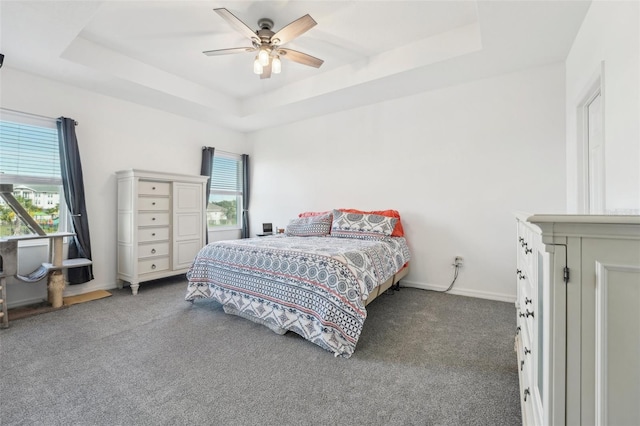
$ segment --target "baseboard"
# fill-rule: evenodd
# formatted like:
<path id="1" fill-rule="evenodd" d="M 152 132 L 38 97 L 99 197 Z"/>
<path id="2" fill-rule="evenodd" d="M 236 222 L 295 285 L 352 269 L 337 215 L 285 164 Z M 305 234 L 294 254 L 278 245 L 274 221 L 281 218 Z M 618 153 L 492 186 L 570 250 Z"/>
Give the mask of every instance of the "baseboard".
<path id="1" fill-rule="evenodd" d="M 515 303 L 516 296 L 507 294 L 458 288 L 454 287 L 448 294 L 479 298 L 506 302 Z M 116 283 L 90 283 L 78 285 L 66 285 L 63 297 L 74 296 L 96 290 L 108 290 L 117 288 Z M 403 279 L 400 283 L 402 287 L 408 287 L 429 290 L 441 291 L 445 290 L 448 286 L 443 286 L 416 282 Z M 42 302 L 43 298 L 36 298 L 32 299 L 25 299 L 17 301 L 8 304 L 10 308 L 29 304 Z"/>
<path id="2" fill-rule="evenodd" d="M 75 285 L 71 285 L 67 284 L 63 293 L 63 297 L 74 296 L 79 295 L 93 291 L 100 290 L 110 290 L 118 288 L 117 283 L 115 282 L 100 283 L 88 282 L 90 283 Z M 175 279 L 178 280 L 184 280 L 185 273 L 178 273 L 175 275 L 169 276 L 156 279 L 150 281 L 169 280 Z M 129 287 L 130 283 L 125 283 L 124 286 Z M 144 285 L 144 282 L 139 284 Z"/>
<path id="3" fill-rule="evenodd" d="M 98 290 L 109 290 L 117 288 L 116 283 L 103 283 L 99 284 L 90 282 L 92 283 L 76 285 L 71 286 L 67 284 L 63 293 L 63 297 L 75 296 Z M 10 309 L 17 308 L 29 305 L 41 303 L 47 301 L 46 283 L 44 283 L 44 287 L 38 290 L 39 296 L 31 297 L 28 296 L 20 299 L 12 299 L 8 301 L 7 306 Z M 23 284 L 11 283 L 12 286 L 19 285 L 25 285 Z"/>
<path id="4" fill-rule="evenodd" d="M 508 294 L 483 291 L 455 287 L 447 293 L 451 294 L 486 299 L 506 302 L 515 303 L 516 297 L 517 296 Z M 446 290 L 448 286 L 444 286 L 415 282 L 402 279 L 400 283 L 401 287 L 408 287 L 429 290 L 441 291 Z"/>
<path id="5" fill-rule="evenodd" d="M 8 301 L 7 306 L 8 309 L 20 308 L 21 307 L 29 305 L 33 305 L 41 303 L 47 300 L 46 297 L 34 297 L 32 298 L 28 298 L 12 301 Z"/>
<path id="6" fill-rule="evenodd" d="M 63 293 L 63 297 L 75 296 L 97 290 L 109 290 L 117 288 L 116 282 L 108 283 L 96 283 L 90 282 L 86 284 L 71 285 L 67 284 Z"/>

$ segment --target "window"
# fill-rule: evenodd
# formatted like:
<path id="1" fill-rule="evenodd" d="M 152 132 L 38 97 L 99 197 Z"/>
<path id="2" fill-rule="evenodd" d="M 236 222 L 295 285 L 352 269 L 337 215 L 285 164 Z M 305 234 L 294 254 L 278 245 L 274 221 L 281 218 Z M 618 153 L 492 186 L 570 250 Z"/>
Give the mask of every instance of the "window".
<path id="1" fill-rule="evenodd" d="M 213 161 L 209 201 L 207 212 L 207 221 L 210 229 L 237 229 L 241 228 L 241 224 L 243 180 L 242 160 L 240 155 L 215 151 Z"/>
<path id="2" fill-rule="evenodd" d="M 0 109 L 0 184 L 12 184 L 14 196 L 47 234 L 66 230 L 68 217 L 62 188 L 56 120 Z M 25 235 L 33 233 L 17 216 L 9 206 L 0 197 L 0 237 L 14 235 Z"/>

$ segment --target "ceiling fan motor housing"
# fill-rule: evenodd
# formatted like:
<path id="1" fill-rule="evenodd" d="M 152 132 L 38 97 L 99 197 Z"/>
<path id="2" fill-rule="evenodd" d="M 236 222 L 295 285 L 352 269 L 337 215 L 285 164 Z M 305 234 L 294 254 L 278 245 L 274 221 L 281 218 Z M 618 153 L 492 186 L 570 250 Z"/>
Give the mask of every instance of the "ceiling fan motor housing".
<path id="1" fill-rule="evenodd" d="M 270 30 L 273 28 L 274 23 L 271 19 L 267 18 L 260 18 L 262 19 L 258 20 L 258 25 L 260 29 L 265 30 L 263 29 Z"/>
<path id="2" fill-rule="evenodd" d="M 264 46 L 268 46 L 275 45 L 279 44 L 279 40 L 275 39 L 272 40 L 272 37 L 275 33 L 271 29 L 274 23 L 271 19 L 265 18 L 261 18 L 258 22 L 260 29 L 256 31 L 256 33 L 260 39 L 260 44 Z"/>

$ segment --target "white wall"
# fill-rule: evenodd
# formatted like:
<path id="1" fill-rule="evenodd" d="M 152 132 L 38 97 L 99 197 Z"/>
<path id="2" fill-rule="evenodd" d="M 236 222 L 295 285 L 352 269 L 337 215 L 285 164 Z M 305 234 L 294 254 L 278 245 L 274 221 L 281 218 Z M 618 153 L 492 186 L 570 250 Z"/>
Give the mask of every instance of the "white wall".
<path id="1" fill-rule="evenodd" d="M 77 131 L 83 163 L 96 279 L 85 285 L 67 287 L 66 295 L 115 286 L 115 170 L 135 168 L 197 174 L 200 166 L 200 146 L 211 145 L 226 151 L 251 153 L 252 196 L 250 210 L 252 233 L 257 233 L 264 221 L 282 227 L 300 211 L 344 207 L 400 210 L 413 255 L 412 272 L 403 283 L 428 288 L 445 288 L 451 280 L 453 256 L 464 255 L 466 263 L 453 292 L 504 300 L 515 299 L 513 266 L 515 262 L 513 210 L 560 211 L 565 206 L 564 85 L 564 65 L 554 64 L 364 107 L 251 134 L 246 136 L 152 109 L 75 88 L 4 67 L 0 75 L 2 87 L 0 102 L 3 107 L 54 117 L 64 115 L 79 120 Z M 33 301 L 33 293 L 22 284 L 10 286 L 11 305 Z"/>
<path id="2" fill-rule="evenodd" d="M 446 288 L 452 277 L 451 264 L 455 255 L 464 256 L 465 264 L 453 292 L 502 300 L 515 300 L 515 225 L 512 211 L 519 210 L 541 212 L 564 211 L 565 202 L 564 65 L 554 64 L 307 120 L 250 134 L 247 139 L 253 144 L 250 217 L 253 234 L 265 221 L 281 227 L 301 211 L 350 207 L 362 209 L 396 209 L 400 212 L 413 257 L 410 275 L 402 283 L 427 288 Z"/>
<path id="3" fill-rule="evenodd" d="M 83 168 L 87 206 L 90 227 L 95 279 L 87 284 L 66 287 L 65 295 L 82 293 L 96 289 L 114 288 L 116 277 L 116 182 L 114 173 L 118 170 L 132 168 L 198 175 L 200 171 L 201 147 L 205 145 L 231 152 L 244 153 L 246 144 L 244 135 L 189 119 L 65 85 L 50 80 L 3 67 L 0 76 L 1 91 L 0 106 L 11 109 L 53 117 L 64 115 L 80 122 L 76 129 Z M 43 285 L 12 284 L 8 288 L 10 307 L 47 297 Z M 25 273 L 32 267 L 25 259 L 20 272 Z"/>
<path id="4" fill-rule="evenodd" d="M 599 71 L 604 60 L 604 74 L 602 79 L 604 108 L 605 166 L 605 202 L 607 210 L 625 212 L 631 210 L 640 211 L 640 35 L 639 31 L 640 5 L 637 1 L 594 1 L 591 6 L 577 35 L 566 61 L 566 114 L 567 136 L 567 175 L 568 211 L 579 211 L 579 177 L 578 153 L 581 144 L 578 140 L 577 106 L 584 92 Z"/>

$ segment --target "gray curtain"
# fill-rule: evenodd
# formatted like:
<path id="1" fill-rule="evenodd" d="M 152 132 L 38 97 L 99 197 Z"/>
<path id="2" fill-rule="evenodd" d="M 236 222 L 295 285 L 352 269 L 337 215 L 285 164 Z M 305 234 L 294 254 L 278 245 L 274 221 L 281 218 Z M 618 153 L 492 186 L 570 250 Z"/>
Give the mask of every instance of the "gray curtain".
<path id="1" fill-rule="evenodd" d="M 208 206 L 210 193 L 211 177 L 215 148 L 211 147 L 202 147 L 201 176 L 207 176 L 208 178 L 206 188 L 205 213 Z M 206 221 L 205 240 L 208 245 L 208 218 Z"/>
<path id="2" fill-rule="evenodd" d="M 57 122 L 61 171 L 64 195 L 68 209 L 71 214 L 73 231 L 76 235 L 69 242 L 68 259 L 83 258 L 92 259 L 88 219 L 85 201 L 85 196 L 82 169 L 75 129 L 76 121 L 70 118 L 60 117 Z M 70 284 L 80 284 L 85 283 L 93 279 L 92 265 L 67 269 L 67 276 Z"/>
<path id="3" fill-rule="evenodd" d="M 249 180 L 249 156 L 246 154 L 242 154 L 243 176 L 243 199 L 242 222 L 242 227 L 241 238 L 250 238 L 249 219 L 249 214 L 248 210 L 249 206 L 249 195 L 250 191 Z"/>

